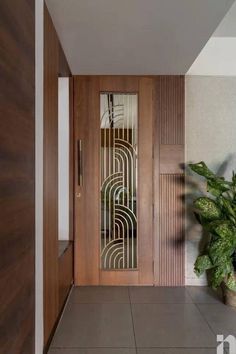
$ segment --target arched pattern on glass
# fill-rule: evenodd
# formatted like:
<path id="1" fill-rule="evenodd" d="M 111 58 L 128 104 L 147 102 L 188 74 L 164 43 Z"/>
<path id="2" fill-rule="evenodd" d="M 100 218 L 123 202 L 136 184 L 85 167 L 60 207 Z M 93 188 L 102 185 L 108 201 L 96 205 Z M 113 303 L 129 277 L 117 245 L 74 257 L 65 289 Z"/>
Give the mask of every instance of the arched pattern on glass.
<path id="1" fill-rule="evenodd" d="M 101 93 L 100 99 L 101 107 L 101 210 L 101 268 L 105 270 L 124 269 L 136 269 L 138 266 L 137 251 L 138 247 L 137 228 L 137 136 L 138 106 L 138 99 L 137 94 L 127 94 Z"/>

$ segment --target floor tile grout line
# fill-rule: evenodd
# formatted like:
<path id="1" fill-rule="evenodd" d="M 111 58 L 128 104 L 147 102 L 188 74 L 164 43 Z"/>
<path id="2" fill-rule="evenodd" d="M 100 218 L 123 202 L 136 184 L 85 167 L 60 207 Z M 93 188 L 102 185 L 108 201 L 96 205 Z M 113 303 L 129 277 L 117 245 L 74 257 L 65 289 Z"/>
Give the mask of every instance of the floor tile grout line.
<path id="1" fill-rule="evenodd" d="M 191 302 L 111 302 L 107 302 L 103 301 L 105 302 L 70 302 L 70 304 L 83 305 L 87 305 L 92 304 L 99 305 L 103 304 L 108 305 L 112 304 L 125 305 L 129 304 L 138 305 L 215 305 L 218 303 L 211 303 L 203 302 L 205 303 Z"/>
<path id="2" fill-rule="evenodd" d="M 194 303 L 181 302 L 183 303 L 177 302 L 133 302 L 135 303 L 126 302 L 120 303 L 122 302 L 70 302 L 70 304 L 81 305 L 115 305 L 113 304 L 122 305 L 127 305 L 131 304 L 136 305 L 198 305 Z M 203 303 L 207 305 L 209 304 L 207 303 Z M 211 305 L 210 303 L 209 305 Z M 200 304 L 201 306 L 201 303 Z"/>
<path id="3" fill-rule="evenodd" d="M 50 347 L 50 349 L 55 349 L 60 350 L 67 349 L 71 350 L 70 349 L 74 350 L 75 349 L 133 349 L 133 350 L 137 348 L 133 347 L 127 346 L 117 346 L 119 347 L 109 346 L 90 346 L 85 347 L 83 346 L 52 346 L 54 347 Z M 147 347 L 140 347 L 141 349 L 145 349 Z M 158 347 L 152 347 L 155 348 L 160 348 Z M 195 349 L 194 347 L 193 349 Z"/>
<path id="4" fill-rule="evenodd" d="M 128 288 L 128 292 L 129 300 L 130 308 L 132 323 L 134 337 L 135 347 L 135 353 L 138 354 L 138 351 L 136 337 L 134 323 L 133 313 L 132 308 L 131 296 L 130 289 L 130 285 Z"/>
<path id="5" fill-rule="evenodd" d="M 163 305 L 196 305 L 192 302 L 131 302 L 131 304 L 136 305 L 160 305 L 158 304 Z"/>
<path id="6" fill-rule="evenodd" d="M 74 286 L 75 285 L 72 285 L 69 292 L 65 303 L 62 311 L 59 318 L 58 322 L 56 326 L 55 331 L 51 340 L 50 346 L 52 345 L 53 341 L 53 340 L 60 325 L 63 320 L 64 315 L 66 311 L 70 304 L 70 300 L 72 292 L 73 292 Z"/>
<path id="7" fill-rule="evenodd" d="M 187 293 L 195 305 L 195 301 L 192 295 L 191 294 L 190 290 L 188 288 L 187 286 L 186 289 Z"/>
<path id="8" fill-rule="evenodd" d="M 80 346 L 54 346 L 50 348 L 53 349 L 98 349 L 96 348 L 103 349 L 135 349 L 135 347 L 125 346 L 86 346 L 88 347 Z M 215 346 L 201 346 L 203 347 L 197 346 L 173 346 L 139 346 L 136 348 L 141 349 L 151 348 L 166 349 L 171 349 L 175 348 L 180 349 L 211 349 L 217 347 Z"/>
<path id="9" fill-rule="evenodd" d="M 121 305 L 128 305 L 131 303 L 129 302 L 70 302 L 70 304 L 81 305 L 93 305 L 91 304 L 96 305 L 116 305 L 114 304 Z"/>
<path id="10" fill-rule="evenodd" d="M 112 301 L 108 302 L 77 302 L 71 301 L 71 297 L 68 298 L 68 303 L 75 305 L 115 305 L 113 304 L 122 305 L 127 305 L 127 311 L 130 307 L 130 313 L 132 322 L 134 341 L 133 347 L 130 346 L 126 347 L 112 347 L 114 346 L 108 347 L 77 347 L 79 346 L 73 347 L 51 347 L 51 349 L 57 349 L 61 350 L 66 349 L 82 349 L 89 348 L 93 349 L 99 348 L 116 349 L 120 348 L 121 349 L 131 349 L 137 354 L 139 349 L 150 348 L 157 348 L 161 349 L 165 348 L 167 349 L 175 347 L 161 347 L 157 346 L 145 347 L 137 347 L 137 341 L 138 337 L 135 331 L 135 320 L 134 322 L 135 306 L 132 305 L 170 305 L 185 306 L 194 305 L 194 306 L 204 322 L 210 330 L 213 335 L 217 335 L 213 329 L 204 314 L 204 309 L 205 308 L 201 309 L 201 305 L 210 305 L 215 307 L 216 303 L 201 302 L 195 301 L 189 289 L 186 289 L 189 296 L 189 298 L 193 302 L 132 302 L 133 298 L 132 287 L 127 287 L 127 301 L 123 302 Z M 194 349 L 206 349 L 205 347 L 179 347 L 177 348 Z M 216 348 L 215 346 L 211 346 L 207 348 L 208 349 Z"/>
<path id="11" fill-rule="evenodd" d="M 205 317 L 201 311 L 199 307 L 200 304 L 201 306 L 201 303 L 199 303 L 195 302 L 193 297 L 192 297 L 191 293 L 187 287 L 187 292 L 192 300 L 193 300 L 193 304 L 195 305 L 197 309 L 204 321 L 207 325 L 210 330 L 214 336 L 216 335 L 214 331 L 213 330 L 213 329 L 210 324 Z M 211 303 L 209 304 L 205 303 L 203 303 L 207 305 L 211 305 Z"/>
<path id="12" fill-rule="evenodd" d="M 194 300 L 194 298 L 191 293 L 190 288 L 192 286 L 188 286 L 187 285 L 186 290 L 191 299 L 195 305 L 213 305 L 218 304 L 218 301 L 213 302 L 211 301 L 208 302 L 208 300 L 200 302 Z M 203 287 L 209 288 L 209 286 L 196 286 L 199 288 L 205 288 Z"/>
<path id="13" fill-rule="evenodd" d="M 134 322 L 132 307 L 131 298 L 130 289 L 128 286 L 128 292 L 130 304 L 130 309 L 132 321 L 133 333 L 134 335 L 135 349 L 136 354 L 138 354 L 137 344 L 135 331 Z"/>
<path id="14" fill-rule="evenodd" d="M 202 305 L 200 304 L 195 304 L 199 312 L 206 323 L 211 331 L 214 335 L 215 336 L 217 335 L 206 318 L 200 309 L 199 305 Z"/>

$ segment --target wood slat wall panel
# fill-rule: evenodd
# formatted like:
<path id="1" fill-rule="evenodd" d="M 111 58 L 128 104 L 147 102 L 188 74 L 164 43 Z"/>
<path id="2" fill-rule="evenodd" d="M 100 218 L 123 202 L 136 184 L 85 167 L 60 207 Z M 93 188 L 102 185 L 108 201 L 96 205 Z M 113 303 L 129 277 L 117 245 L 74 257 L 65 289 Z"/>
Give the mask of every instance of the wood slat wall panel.
<path id="1" fill-rule="evenodd" d="M 0 7 L 0 107 L 0 350 L 1 354 L 34 353 L 35 301 L 35 174 L 35 0 L 20 0 L 12 2 L 8 0 L 0 0 Z"/>
<path id="2" fill-rule="evenodd" d="M 159 272 L 158 285 L 163 286 L 177 286 L 184 285 L 184 226 L 183 222 L 184 218 L 183 197 L 184 193 L 184 179 L 183 175 L 168 174 L 160 176 L 160 213 L 161 217 L 160 222 L 160 235 L 158 243 L 159 255 L 158 253 L 159 265 Z"/>
<path id="3" fill-rule="evenodd" d="M 184 242 L 184 191 L 183 187 L 184 181 L 183 175 L 184 151 L 184 76 L 160 76 L 156 78 L 156 102 L 154 132 L 155 139 L 154 152 L 154 228 L 155 254 L 155 284 L 161 286 L 171 286 L 184 285 L 185 278 L 184 269 L 184 251 L 185 247 Z"/>
<path id="4" fill-rule="evenodd" d="M 184 145 L 184 76 L 160 76 L 158 79 L 159 82 L 158 87 L 158 97 L 157 114 L 159 118 L 160 122 L 160 144 L 177 145 Z"/>

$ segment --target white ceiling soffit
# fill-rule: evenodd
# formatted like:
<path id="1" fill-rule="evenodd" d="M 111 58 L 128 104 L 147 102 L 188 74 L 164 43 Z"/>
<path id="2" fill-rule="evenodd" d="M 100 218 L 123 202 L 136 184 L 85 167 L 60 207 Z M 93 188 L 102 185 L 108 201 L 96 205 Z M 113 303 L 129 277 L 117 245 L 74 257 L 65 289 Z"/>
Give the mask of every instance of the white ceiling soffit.
<path id="1" fill-rule="evenodd" d="M 213 35 L 206 44 L 188 71 L 187 75 L 193 75 L 216 76 L 236 76 L 236 1 L 231 8 L 217 28 Z"/>
<path id="2" fill-rule="evenodd" d="M 106 0 L 48 0 L 47 4 L 73 74 L 185 74 L 235 0 Z"/>

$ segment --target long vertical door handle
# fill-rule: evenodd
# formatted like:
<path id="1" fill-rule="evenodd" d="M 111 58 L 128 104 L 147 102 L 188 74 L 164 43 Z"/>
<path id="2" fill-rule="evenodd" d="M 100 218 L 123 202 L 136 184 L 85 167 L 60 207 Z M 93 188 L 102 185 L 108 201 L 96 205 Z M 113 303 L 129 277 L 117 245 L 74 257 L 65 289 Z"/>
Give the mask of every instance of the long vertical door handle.
<path id="1" fill-rule="evenodd" d="M 82 145 L 82 141 L 83 140 L 79 139 L 77 141 L 77 160 L 78 158 L 77 164 L 77 168 L 78 182 L 78 186 L 82 187 L 83 183 L 83 156 Z"/>

